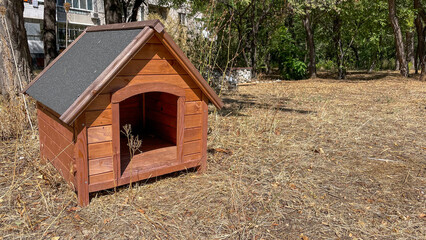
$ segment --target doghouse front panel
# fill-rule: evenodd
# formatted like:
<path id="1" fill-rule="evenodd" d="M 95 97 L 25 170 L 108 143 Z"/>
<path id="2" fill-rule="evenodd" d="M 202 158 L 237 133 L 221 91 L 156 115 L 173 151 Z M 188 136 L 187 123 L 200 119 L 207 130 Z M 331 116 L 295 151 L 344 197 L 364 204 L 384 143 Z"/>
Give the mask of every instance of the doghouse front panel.
<path id="1" fill-rule="evenodd" d="M 202 110 L 202 93 L 197 85 L 162 44 L 157 37 L 153 37 L 134 58 L 103 91 L 103 93 L 111 93 L 126 86 L 130 86 L 143 83 L 154 82 L 163 82 L 175 85 L 185 89 L 185 96 L 184 143 L 183 147 L 184 155 L 184 161 L 191 161 L 201 159 L 202 148 L 200 143 L 202 138 L 202 121 L 203 117 Z M 147 118 L 158 119 L 155 124 L 155 128 L 160 134 L 170 136 L 176 132 L 176 121 L 173 117 L 175 111 L 174 107 L 170 106 L 170 99 L 165 99 L 161 103 L 155 102 L 153 99 L 147 98 Z M 154 106 L 159 107 L 159 104 L 163 104 L 163 114 L 160 114 L 158 110 L 150 109 L 150 106 Z"/>
<path id="2" fill-rule="evenodd" d="M 157 37 L 153 37 L 141 50 L 103 90 L 87 109 L 85 115 L 88 129 L 89 179 L 90 184 L 98 184 L 113 181 L 113 163 L 111 134 L 112 114 L 110 99 L 113 93 L 127 86 L 131 86 L 143 83 L 162 82 L 172 84 L 185 89 L 185 105 L 183 147 L 183 162 L 197 161 L 201 160 L 206 150 L 203 146 L 205 142 L 207 125 L 204 121 L 203 104 L 203 95 L 198 86 L 168 50 Z M 145 99 L 146 107 L 145 111 L 147 124 L 151 124 L 156 133 L 176 144 L 176 99 L 172 99 L 165 94 L 155 93 L 159 96 L 152 96 Z M 141 106 L 134 106 L 132 111 L 130 104 L 127 111 L 120 111 L 121 119 L 128 119 L 135 122 L 128 122 L 136 126 L 142 116 L 130 116 L 140 113 Z M 125 105 L 119 105 L 121 109 Z M 150 95 L 146 92 L 145 97 Z"/>
<path id="3" fill-rule="evenodd" d="M 89 184 L 96 184 L 111 181 L 113 180 L 113 169 L 112 146 L 112 121 L 111 98 L 111 93 L 99 94 L 87 108 L 84 114 L 86 120 L 87 132 L 89 168 Z"/>

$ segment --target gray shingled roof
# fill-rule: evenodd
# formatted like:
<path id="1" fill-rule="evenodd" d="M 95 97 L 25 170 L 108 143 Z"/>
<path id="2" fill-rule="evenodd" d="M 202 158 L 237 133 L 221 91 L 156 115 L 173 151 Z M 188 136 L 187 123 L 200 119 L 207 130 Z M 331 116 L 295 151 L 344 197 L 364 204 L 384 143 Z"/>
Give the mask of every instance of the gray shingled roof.
<path id="1" fill-rule="evenodd" d="M 62 115 L 89 86 L 114 60 L 129 44 L 137 35 L 143 29 L 131 29 L 129 30 L 123 30 L 87 32 L 72 46 L 36 81 L 26 91 L 26 93 L 53 110 L 59 114 Z"/>

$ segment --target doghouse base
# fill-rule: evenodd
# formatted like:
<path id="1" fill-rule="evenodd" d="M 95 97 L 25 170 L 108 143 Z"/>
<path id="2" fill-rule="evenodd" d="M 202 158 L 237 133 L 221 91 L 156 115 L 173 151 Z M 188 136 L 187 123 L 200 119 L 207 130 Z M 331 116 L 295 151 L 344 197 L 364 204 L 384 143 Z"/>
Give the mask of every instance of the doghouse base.
<path id="1" fill-rule="evenodd" d="M 198 167 L 198 172 L 202 172 L 205 171 L 206 165 L 206 157 L 201 160 L 190 161 L 182 163 L 175 164 L 168 166 L 163 165 L 153 169 L 137 171 L 137 174 L 135 174 L 130 177 L 130 175 L 125 175 L 120 178 L 116 184 L 112 181 L 102 183 L 98 184 L 89 184 L 89 192 L 94 192 L 102 190 L 110 189 L 115 187 L 124 185 L 142 180 L 151 178 L 170 173 L 188 169 Z"/>

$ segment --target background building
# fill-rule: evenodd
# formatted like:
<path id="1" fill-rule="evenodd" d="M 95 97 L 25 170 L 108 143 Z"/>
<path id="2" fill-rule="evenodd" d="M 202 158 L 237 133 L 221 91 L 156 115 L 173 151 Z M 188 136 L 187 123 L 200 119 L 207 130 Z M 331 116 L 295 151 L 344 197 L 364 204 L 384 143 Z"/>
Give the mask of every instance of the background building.
<path id="1" fill-rule="evenodd" d="M 66 0 L 71 4 L 71 8 L 68 14 L 68 40 L 70 44 L 87 26 L 99 25 L 105 23 L 103 0 Z M 44 8 L 44 0 L 24 0 L 24 19 L 27 32 L 29 48 L 33 61 L 33 65 L 37 68 L 43 68 L 44 54 L 42 36 Z M 57 25 L 56 29 L 57 37 L 57 47 L 59 51 L 63 50 L 66 46 L 65 41 L 65 32 L 66 14 L 63 7 L 65 0 L 58 0 L 57 1 L 57 12 L 56 17 Z"/>

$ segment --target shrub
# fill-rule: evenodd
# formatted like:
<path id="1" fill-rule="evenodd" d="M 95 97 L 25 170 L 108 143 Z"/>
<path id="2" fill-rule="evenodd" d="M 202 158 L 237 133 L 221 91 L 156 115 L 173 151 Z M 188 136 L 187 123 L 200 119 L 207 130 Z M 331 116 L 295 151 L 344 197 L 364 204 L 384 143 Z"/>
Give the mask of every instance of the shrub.
<path id="1" fill-rule="evenodd" d="M 319 62 L 317 64 L 317 68 L 321 70 L 333 70 L 335 69 L 335 65 L 333 61 L 331 60 L 319 60 Z"/>
<path id="2" fill-rule="evenodd" d="M 271 59 L 273 63 L 277 64 L 279 69 L 280 75 L 286 79 L 293 79 L 297 80 L 305 78 L 306 76 L 307 65 L 302 61 L 301 62 L 300 57 L 304 55 L 302 51 L 298 47 L 295 43 L 290 34 L 285 26 L 281 26 L 272 36 L 271 45 Z"/>

